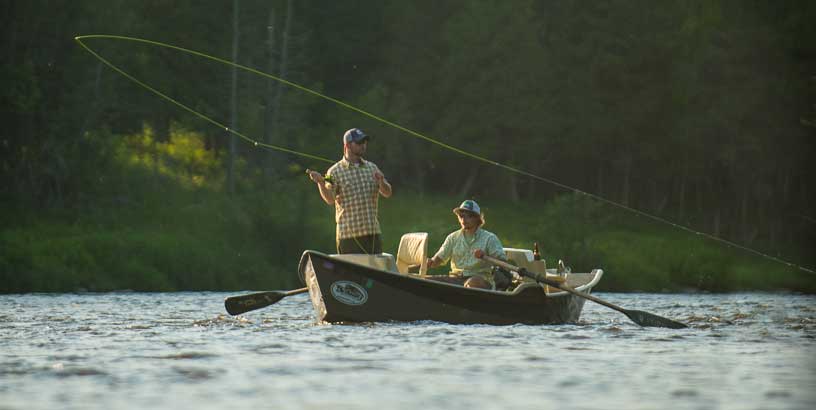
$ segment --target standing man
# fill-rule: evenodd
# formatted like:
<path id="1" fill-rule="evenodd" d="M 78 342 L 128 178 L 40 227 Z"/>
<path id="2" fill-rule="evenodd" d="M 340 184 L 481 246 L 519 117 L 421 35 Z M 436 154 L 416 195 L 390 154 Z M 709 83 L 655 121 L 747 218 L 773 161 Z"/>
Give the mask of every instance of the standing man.
<path id="1" fill-rule="evenodd" d="M 354 253 L 374 254 L 382 252 L 381 230 L 378 219 L 378 200 L 380 195 L 388 199 L 392 193 L 392 187 L 379 169 L 374 163 L 363 159 L 370 137 L 357 128 L 347 130 L 343 137 L 344 157 L 328 169 L 325 179 L 318 171 L 306 170 L 311 180 L 317 184 L 321 197 L 327 204 L 335 207 L 337 253 L 341 254 Z"/>

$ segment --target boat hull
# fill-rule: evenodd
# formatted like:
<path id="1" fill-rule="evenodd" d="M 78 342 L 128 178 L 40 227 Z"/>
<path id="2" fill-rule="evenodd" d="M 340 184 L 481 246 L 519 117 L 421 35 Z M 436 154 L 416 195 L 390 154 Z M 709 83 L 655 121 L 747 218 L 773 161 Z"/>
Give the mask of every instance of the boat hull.
<path id="1" fill-rule="evenodd" d="M 564 292 L 548 295 L 538 286 L 529 287 L 517 292 L 505 292 L 468 288 L 462 286 L 391 272 L 341 260 L 315 251 L 305 251 L 300 266 L 302 276 L 308 286 L 311 300 L 319 321 L 333 323 L 356 322 L 411 321 L 429 320 L 458 324 L 486 324 L 505 325 L 518 323 L 531 324 L 561 324 L 577 322 L 586 299 Z M 582 291 L 589 293 L 597 278 L 588 286 L 584 286 Z"/>

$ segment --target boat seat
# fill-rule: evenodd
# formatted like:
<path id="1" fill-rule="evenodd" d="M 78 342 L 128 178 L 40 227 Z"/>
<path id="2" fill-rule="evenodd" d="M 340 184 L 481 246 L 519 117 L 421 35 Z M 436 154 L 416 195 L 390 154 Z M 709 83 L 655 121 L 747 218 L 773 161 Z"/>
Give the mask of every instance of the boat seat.
<path id="1" fill-rule="evenodd" d="M 511 248 L 503 248 L 504 251 L 508 258 L 508 262 L 513 264 L 517 266 L 525 266 L 528 262 L 533 261 L 533 252 L 527 249 Z"/>
<path id="2" fill-rule="evenodd" d="M 418 273 L 424 276 L 427 272 L 427 250 L 428 246 L 427 242 L 428 232 L 413 232 L 404 234 L 401 238 L 398 248 L 396 260 L 397 270 L 401 273 L 405 274 L 412 273 Z"/>
<path id="3" fill-rule="evenodd" d="M 541 273 L 546 271 L 546 263 L 544 259 L 536 261 L 533 256 L 533 252 L 527 249 L 511 248 L 503 248 L 508 259 L 508 262 L 516 266 L 525 268 L 529 270 Z"/>
<path id="4" fill-rule="evenodd" d="M 377 269 L 396 273 L 398 272 L 394 256 L 389 253 L 381 253 L 379 254 L 334 254 L 328 255 L 334 258 L 349 262 L 371 267 Z"/>

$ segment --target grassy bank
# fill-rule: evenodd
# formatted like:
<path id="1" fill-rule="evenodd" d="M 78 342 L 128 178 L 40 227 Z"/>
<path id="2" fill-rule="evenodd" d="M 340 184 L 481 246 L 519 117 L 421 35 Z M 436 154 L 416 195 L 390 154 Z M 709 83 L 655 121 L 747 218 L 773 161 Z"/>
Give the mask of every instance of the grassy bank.
<path id="1" fill-rule="evenodd" d="M 142 291 L 284 289 L 300 287 L 295 271 L 298 260 L 304 248 L 332 252 L 334 245 L 333 210 L 321 202 L 313 186 L 299 179 L 281 182 L 276 191 L 228 198 L 218 192 L 166 188 L 122 203 L 97 204 L 90 208 L 48 213 L 33 213 L 23 209 L 6 209 L 0 240 L 0 293 L 132 290 Z M 482 200 L 487 218 L 486 228 L 499 235 L 506 247 L 530 248 L 537 241 L 546 260 L 564 259 L 577 272 L 600 266 L 606 272 L 598 291 L 688 291 L 789 290 L 816 293 L 813 276 L 669 227 L 659 226 L 568 194 L 546 204 L 512 204 L 493 199 Z M 429 251 L 433 253 L 448 233 L 458 227 L 451 210 L 460 200 L 436 195 L 424 198 L 399 190 L 393 198 L 381 201 L 381 218 L 384 231 L 384 250 L 395 254 L 401 233 L 422 230 L 430 233 Z"/>
<path id="2" fill-rule="evenodd" d="M 319 243 L 323 248 L 334 241 L 325 223 L 318 227 L 310 226 L 324 218 L 311 218 L 315 212 L 327 215 L 328 209 L 311 209 L 320 205 L 313 202 L 298 208 L 297 194 L 283 201 L 276 195 L 253 195 L 230 199 L 218 193 L 168 190 L 136 201 L 72 212 L 26 215 L 24 210 L 13 210 L 18 214 L 0 234 L 0 291 L 9 292 L 90 290 L 101 291 L 129 289 L 150 291 L 185 290 L 254 289 L 295 286 L 297 258 L 307 243 Z"/>

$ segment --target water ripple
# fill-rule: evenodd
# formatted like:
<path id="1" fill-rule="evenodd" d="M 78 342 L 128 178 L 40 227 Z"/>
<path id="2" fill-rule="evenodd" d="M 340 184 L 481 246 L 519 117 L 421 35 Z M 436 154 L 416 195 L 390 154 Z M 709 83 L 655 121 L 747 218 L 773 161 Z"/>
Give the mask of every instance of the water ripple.
<path id="1" fill-rule="evenodd" d="M 180 353 L 161 356 L 153 356 L 153 358 L 165 360 L 187 360 L 208 359 L 217 356 L 214 354 L 203 352 L 182 352 Z"/>
<path id="2" fill-rule="evenodd" d="M 0 408 L 19 409 L 81 408 L 98 409 L 272 407 L 286 409 L 319 408 L 389 409 L 440 408 L 540 408 L 555 400 L 564 408 L 807 409 L 814 408 L 813 382 L 816 378 L 816 296 L 767 294 L 709 295 L 603 294 L 598 297 L 627 308 L 638 309 L 689 323 L 690 329 L 642 328 L 617 311 L 588 302 L 578 324 L 561 326 L 469 326 L 430 322 L 336 325 L 316 323 L 307 295 L 293 296 L 273 306 L 232 318 L 223 312 L 224 293 L 204 292 L 153 294 L 133 293 L 0 296 Z"/>

